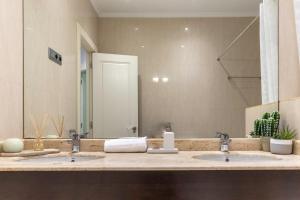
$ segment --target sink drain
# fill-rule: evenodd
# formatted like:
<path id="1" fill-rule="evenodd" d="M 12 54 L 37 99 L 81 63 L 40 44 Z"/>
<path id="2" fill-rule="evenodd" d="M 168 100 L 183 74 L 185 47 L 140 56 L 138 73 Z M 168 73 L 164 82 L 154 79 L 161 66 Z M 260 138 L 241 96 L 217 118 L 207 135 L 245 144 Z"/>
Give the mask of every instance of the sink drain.
<path id="1" fill-rule="evenodd" d="M 230 160 L 231 159 L 227 158 L 226 157 L 225 162 L 229 162 Z"/>

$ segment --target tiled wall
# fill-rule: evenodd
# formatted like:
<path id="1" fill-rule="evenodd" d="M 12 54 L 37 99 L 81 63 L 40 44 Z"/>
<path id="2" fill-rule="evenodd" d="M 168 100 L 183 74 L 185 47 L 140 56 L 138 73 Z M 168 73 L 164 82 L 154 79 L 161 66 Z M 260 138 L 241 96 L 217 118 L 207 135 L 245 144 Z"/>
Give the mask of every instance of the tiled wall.
<path id="1" fill-rule="evenodd" d="M 46 113 L 55 118 L 59 115 L 64 115 L 65 130 L 76 129 L 77 125 L 76 116 L 77 112 L 77 70 L 76 66 L 77 60 L 77 23 L 79 23 L 95 43 L 97 43 L 98 35 L 98 17 L 89 0 L 25 0 L 24 3 L 24 42 L 25 55 L 24 66 L 24 84 L 25 90 L 24 95 L 25 137 L 32 137 L 34 133 L 30 120 L 30 113 L 37 118 L 42 118 Z M 52 48 L 61 54 L 63 59 L 61 67 L 48 59 L 48 47 Z M 55 128 L 50 122 L 45 134 L 56 134 Z"/>
<path id="2" fill-rule="evenodd" d="M 0 0 L 0 96 L 0 139 L 11 137 L 22 137 L 22 130 L 23 120 L 22 111 L 23 107 L 22 88 L 23 86 L 22 82 L 23 70 L 22 29 L 22 0 Z"/>
<path id="3" fill-rule="evenodd" d="M 0 124 L 0 137 L 1 139 L 9 137 L 22 137 L 22 86 L 22 68 L 23 70 L 22 61 L 22 0 L 0 0 L 0 25 L 1 29 L 0 34 L 0 81 L 1 101 Z M 294 26 L 292 6 L 292 0 L 280 0 L 280 75 L 280 99 L 282 100 L 297 96 L 300 96 L 299 85 L 300 87 L 298 56 L 294 30 L 290 28 Z M 284 121 L 289 123 L 300 130 L 299 124 L 300 116 L 296 113 L 299 109 L 299 99 L 294 99 L 281 102 L 280 109 Z"/>
<path id="4" fill-rule="evenodd" d="M 293 4 L 293 0 L 280 0 L 279 11 L 279 47 L 280 45 L 279 54 L 279 100 L 286 100 L 300 96 L 300 71 L 297 42 L 295 17 Z"/>
<path id="5" fill-rule="evenodd" d="M 219 55 L 225 48 L 253 18 L 240 18 L 195 18 L 155 19 L 133 18 L 101 18 L 99 24 L 99 48 L 101 52 L 106 53 L 138 55 L 139 61 L 139 71 L 140 79 L 139 88 L 140 132 L 146 136 L 160 135 L 163 122 L 171 122 L 177 138 L 191 137 L 215 137 L 216 131 L 222 131 L 229 132 L 232 137 L 243 137 L 245 133 L 245 107 L 261 104 L 260 83 L 258 79 L 245 80 L 239 79 L 228 81 L 226 74 L 216 60 Z M 256 76 L 260 75 L 259 50 L 259 27 L 257 22 L 230 50 L 224 57 L 223 61 L 228 71 L 234 76 Z M 152 76 L 169 77 L 169 83 L 152 83 Z M 248 101 L 248 106 L 235 88 L 239 87 L 241 91 Z"/>
<path id="6" fill-rule="evenodd" d="M 280 14 L 279 25 L 280 30 L 279 33 L 279 43 L 280 47 L 279 56 L 279 69 L 280 73 L 279 80 L 279 88 L 280 104 L 279 108 L 282 116 L 282 125 L 288 125 L 292 128 L 298 130 L 298 139 L 300 139 L 300 78 L 300 67 L 299 62 L 297 41 L 295 17 L 293 4 L 293 0 L 280 0 L 280 5 L 279 16 Z"/>

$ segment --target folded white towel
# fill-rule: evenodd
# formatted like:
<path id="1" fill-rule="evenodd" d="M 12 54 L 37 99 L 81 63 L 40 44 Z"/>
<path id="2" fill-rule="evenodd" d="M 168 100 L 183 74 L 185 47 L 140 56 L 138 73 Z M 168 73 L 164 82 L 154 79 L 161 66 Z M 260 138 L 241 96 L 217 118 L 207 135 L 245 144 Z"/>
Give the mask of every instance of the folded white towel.
<path id="1" fill-rule="evenodd" d="M 107 152 L 115 153 L 120 152 L 125 152 L 129 153 L 138 152 L 146 152 L 147 148 L 147 142 L 146 137 L 141 137 L 143 138 L 125 138 L 115 139 L 105 140 L 104 147 L 104 151 Z"/>

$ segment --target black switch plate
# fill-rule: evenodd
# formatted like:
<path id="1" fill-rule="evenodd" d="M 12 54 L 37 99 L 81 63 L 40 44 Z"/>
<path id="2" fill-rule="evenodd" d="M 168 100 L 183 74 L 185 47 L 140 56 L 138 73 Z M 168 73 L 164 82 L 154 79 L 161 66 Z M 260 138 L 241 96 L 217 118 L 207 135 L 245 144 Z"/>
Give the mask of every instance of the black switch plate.
<path id="1" fill-rule="evenodd" d="M 62 56 L 54 50 L 50 48 L 48 48 L 48 58 L 59 65 L 62 65 Z"/>

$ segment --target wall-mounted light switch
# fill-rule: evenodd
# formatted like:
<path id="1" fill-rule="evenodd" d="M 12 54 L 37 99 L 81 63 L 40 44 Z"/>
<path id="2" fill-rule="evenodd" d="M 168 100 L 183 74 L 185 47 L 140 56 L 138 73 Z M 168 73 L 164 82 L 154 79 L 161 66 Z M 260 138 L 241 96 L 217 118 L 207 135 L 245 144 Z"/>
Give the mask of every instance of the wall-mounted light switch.
<path id="1" fill-rule="evenodd" d="M 48 48 L 48 58 L 54 62 L 60 65 L 62 65 L 62 56 L 54 50 L 50 48 Z"/>

